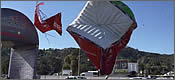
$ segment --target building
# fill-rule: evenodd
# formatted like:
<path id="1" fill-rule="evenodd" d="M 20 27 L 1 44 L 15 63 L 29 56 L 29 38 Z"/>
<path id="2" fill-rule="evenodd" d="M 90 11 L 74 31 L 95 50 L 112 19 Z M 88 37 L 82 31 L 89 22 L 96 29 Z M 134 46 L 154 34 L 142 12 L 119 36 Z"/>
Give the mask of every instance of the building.
<path id="1" fill-rule="evenodd" d="M 128 63 L 128 72 L 135 71 L 138 73 L 138 63 Z"/>
<path id="2" fill-rule="evenodd" d="M 72 70 L 62 70 L 62 76 L 71 76 L 72 74 Z"/>
<path id="3" fill-rule="evenodd" d="M 132 62 L 132 63 L 127 60 L 121 59 L 123 60 L 116 60 L 116 62 L 114 66 L 113 73 L 127 73 L 133 71 L 139 72 L 138 71 L 138 63 L 136 63 Z"/>

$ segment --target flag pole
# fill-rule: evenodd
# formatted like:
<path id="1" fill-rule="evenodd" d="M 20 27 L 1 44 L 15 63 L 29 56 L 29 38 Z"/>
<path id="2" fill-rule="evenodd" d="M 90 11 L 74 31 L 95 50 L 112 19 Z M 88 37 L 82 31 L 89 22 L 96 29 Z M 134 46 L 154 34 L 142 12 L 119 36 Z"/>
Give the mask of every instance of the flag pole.
<path id="1" fill-rule="evenodd" d="M 80 77 L 80 49 L 79 47 L 79 51 L 78 62 L 78 74 Z"/>

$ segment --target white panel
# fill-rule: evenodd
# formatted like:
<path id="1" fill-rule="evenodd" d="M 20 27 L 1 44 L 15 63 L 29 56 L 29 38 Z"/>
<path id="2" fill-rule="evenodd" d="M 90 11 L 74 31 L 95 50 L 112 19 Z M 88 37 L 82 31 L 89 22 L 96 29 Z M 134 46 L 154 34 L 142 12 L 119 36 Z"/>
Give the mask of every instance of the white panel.
<path id="1" fill-rule="evenodd" d="M 8 77 L 11 79 L 34 79 L 36 76 L 35 71 L 36 71 L 35 67 L 36 69 L 36 60 L 38 53 L 38 49 L 36 48 L 27 48 L 21 49 L 22 48 L 18 49 L 12 49 L 11 52 L 10 60 L 9 64 L 9 68 Z"/>
<path id="2" fill-rule="evenodd" d="M 82 10 L 77 18 L 72 22 L 68 28 L 68 30 L 76 33 L 81 35 L 90 40 L 96 44 L 103 48 L 107 48 L 111 46 L 111 44 L 119 40 L 125 33 L 131 25 L 133 22 L 132 20 L 119 9 L 110 3 L 111 2 L 105 1 L 88 1 L 85 6 Z M 75 27 L 78 23 L 79 25 Z"/>

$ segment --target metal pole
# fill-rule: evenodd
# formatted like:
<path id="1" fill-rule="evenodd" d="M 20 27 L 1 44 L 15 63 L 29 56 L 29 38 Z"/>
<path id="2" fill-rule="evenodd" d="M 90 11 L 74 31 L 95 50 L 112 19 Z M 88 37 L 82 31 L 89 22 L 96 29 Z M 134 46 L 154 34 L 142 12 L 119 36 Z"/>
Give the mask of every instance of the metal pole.
<path id="1" fill-rule="evenodd" d="M 78 62 L 78 74 L 80 77 L 80 49 L 79 47 L 79 51 Z"/>
<path id="2" fill-rule="evenodd" d="M 104 51 L 101 47 L 101 55 L 100 68 L 100 75 L 104 75 L 102 64 L 103 64 L 104 52 Z"/>

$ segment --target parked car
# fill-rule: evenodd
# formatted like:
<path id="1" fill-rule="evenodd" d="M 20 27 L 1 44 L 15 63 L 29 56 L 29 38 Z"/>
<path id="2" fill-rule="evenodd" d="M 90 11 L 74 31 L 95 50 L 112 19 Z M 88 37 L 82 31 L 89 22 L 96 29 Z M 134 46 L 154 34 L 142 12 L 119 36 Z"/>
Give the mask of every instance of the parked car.
<path id="1" fill-rule="evenodd" d="M 136 71 L 133 71 L 129 72 L 128 78 L 129 77 L 137 77 L 137 72 Z"/>
<path id="2" fill-rule="evenodd" d="M 77 79 L 88 79 L 84 76 L 77 76 Z"/>
<path id="3" fill-rule="evenodd" d="M 142 77 L 133 77 L 133 79 L 146 79 L 148 78 Z"/>
<path id="4" fill-rule="evenodd" d="M 155 79 L 167 79 L 169 78 L 163 77 L 158 77 Z"/>
<path id="5" fill-rule="evenodd" d="M 64 79 L 88 79 L 84 76 L 69 76 Z"/>
<path id="6" fill-rule="evenodd" d="M 64 79 L 77 79 L 77 77 L 75 76 L 69 76 Z"/>

